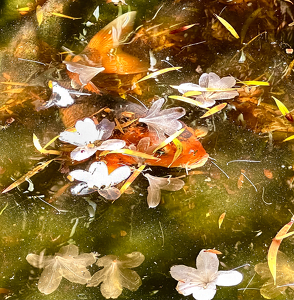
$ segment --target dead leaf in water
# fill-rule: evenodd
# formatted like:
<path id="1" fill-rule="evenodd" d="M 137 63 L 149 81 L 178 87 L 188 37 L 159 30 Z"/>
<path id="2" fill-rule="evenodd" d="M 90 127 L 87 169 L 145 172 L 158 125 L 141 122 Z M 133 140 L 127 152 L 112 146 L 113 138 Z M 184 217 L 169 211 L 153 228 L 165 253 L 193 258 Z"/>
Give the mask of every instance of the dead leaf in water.
<path id="1" fill-rule="evenodd" d="M 52 256 L 44 256 L 44 251 L 41 252 L 40 255 L 32 254 L 27 254 L 26 260 L 33 266 L 37 268 L 44 268 L 38 283 L 38 287 L 39 291 L 45 294 L 49 294 L 57 289 L 63 277 L 70 281 L 75 283 L 86 284 L 90 280 L 91 276 L 90 272 L 88 271 L 86 267 L 95 263 L 96 259 L 94 254 L 90 253 L 78 254 L 79 250 L 77 246 L 73 245 L 69 245 L 60 248 L 59 252 Z"/>
<path id="2" fill-rule="evenodd" d="M 293 277 L 294 279 L 294 262 L 290 262 L 288 257 L 282 252 L 278 252 L 277 271 L 276 285 L 274 285 L 274 281 L 270 271 L 267 263 L 260 263 L 255 266 L 255 271 L 260 275 L 262 279 L 267 279 L 260 290 L 261 295 L 267 299 L 271 299 L 277 297 L 282 294 L 285 295 L 285 291 L 288 286 L 283 286 L 294 282 Z M 289 288 L 294 289 L 294 286 L 289 286 Z"/>
<path id="3" fill-rule="evenodd" d="M 106 298 L 116 298 L 120 296 L 124 287 L 132 291 L 136 291 L 142 283 L 140 276 L 134 271 L 128 269 L 139 266 L 143 262 L 145 258 L 143 254 L 139 252 L 132 252 L 132 253 L 123 255 L 121 258 L 117 256 L 113 255 L 108 255 L 98 259 L 97 265 L 104 268 L 94 274 L 91 279 L 87 285 L 87 287 L 93 287 L 98 286 L 101 282 L 101 291 L 102 295 Z"/>

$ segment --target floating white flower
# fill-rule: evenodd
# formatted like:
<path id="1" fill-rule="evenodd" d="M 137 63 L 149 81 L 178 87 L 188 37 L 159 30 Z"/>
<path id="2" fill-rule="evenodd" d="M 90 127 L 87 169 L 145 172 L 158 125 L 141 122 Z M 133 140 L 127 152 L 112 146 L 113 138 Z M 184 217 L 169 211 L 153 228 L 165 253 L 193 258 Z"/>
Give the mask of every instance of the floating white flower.
<path id="1" fill-rule="evenodd" d="M 220 91 L 223 90 L 230 89 L 236 84 L 236 80 L 231 76 L 221 78 L 216 74 L 211 72 L 210 74 L 205 73 L 200 76 L 199 81 L 199 85 L 192 83 L 184 83 L 176 87 L 180 93 L 184 94 L 189 91 L 199 91 L 203 94 L 192 97 L 201 104 L 198 105 L 205 108 L 210 107 L 214 105 L 216 100 L 220 100 L 231 99 L 240 95 L 236 90 Z M 214 89 L 214 91 L 207 91 L 207 89 Z"/>
<path id="2" fill-rule="evenodd" d="M 161 198 L 161 190 L 174 191 L 180 190 L 184 185 L 184 181 L 180 179 L 176 178 L 170 178 L 156 177 L 149 174 L 145 174 L 145 176 L 148 180 L 149 182 L 149 186 L 147 189 L 148 192 L 147 201 L 149 208 L 153 208 L 157 206 L 160 202 Z"/>
<path id="3" fill-rule="evenodd" d="M 66 107 L 71 105 L 74 103 L 74 99 L 71 96 L 71 94 L 78 95 L 88 95 L 86 96 L 92 95 L 88 93 L 84 93 L 72 90 L 68 90 L 65 88 L 61 86 L 56 82 L 52 82 L 52 94 L 50 98 L 44 105 L 39 108 L 41 109 L 45 109 L 55 105 L 55 106 L 60 107 Z"/>
<path id="4" fill-rule="evenodd" d="M 183 265 L 178 265 L 171 267 L 170 273 L 173 278 L 179 281 L 176 288 L 179 293 L 185 296 L 192 294 L 196 300 L 211 300 L 215 296 L 216 290 L 216 285 L 223 286 L 233 286 L 238 284 L 243 280 L 243 275 L 239 272 L 234 270 L 226 271 L 218 271 L 219 261 L 216 254 L 204 249 L 197 255 L 196 264 L 197 269 Z"/>
<path id="5" fill-rule="evenodd" d="M 77 185 L 71 189 L 72 194 L 77 195 L 83 195 L 91 193 L 97 191 L 100 195 L 109 200 L 114 200 L 118 199 L 121 195 L 119 189 L 112 186 L 116 185 L 126 179 L 130 176 L 131 172 L 130 168 L 127 166 L 123 166 L 116 169 L 111 173 L 109 175 L 107 165 L 103 162 L 95 162 L 90 165 L 89 171 L 80 170 L 76 170 L 69 173 L 69 179 L 71 180 L 75 179 L 82 182 Z"/>
<path id="6" fill-rule="evenodd" d="M 123 148 L 125 145 L 125 141 L 117 139 L 113 139 L 107 140 L 112 134 L 115 124 L 104 118 L 97 126 L 92 119 L 86 117 L 86 119 L 77 121 L 76 126 L 75 124 L 76 131 L 72 132 L 68 131 L 65 131 L 61 133 L 59 138 L 61 141 L 69 143 L 78 146 L 78 147 L 71 152 L 71 157 L 73 160 L 80 161 L 88 158 L 94 154 L 98 150 L 104 151 L 105 150 L 115 150 Z M 104 141 L 99 145 L 97 145 L 97 141 Z"/>
<path id="7" fill-rule="evenodd" d="M 160 111 L 161 108 L 165 100 L 162 98 L 153 103 L 151 107 L 148 111 L 146 116 L 142 118 L 139 118 L 139 122 L 147 124 L 150 130 L 156 131 L 160 141 L 165 140 L 165 134 L 169 136 L 173 134 L 177 131 L 181 129 L 183 125 L 178 119 L 185 115 L 185 109 L 181 107 L 178 107 L 167 109 Z"/>

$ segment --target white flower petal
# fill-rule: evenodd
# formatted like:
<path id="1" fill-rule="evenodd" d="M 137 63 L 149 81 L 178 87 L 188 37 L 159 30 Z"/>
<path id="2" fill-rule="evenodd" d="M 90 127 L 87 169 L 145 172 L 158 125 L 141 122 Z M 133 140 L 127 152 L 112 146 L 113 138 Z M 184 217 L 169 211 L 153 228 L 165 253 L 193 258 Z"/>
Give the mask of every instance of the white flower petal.
<path id="1" fill-rule="evenodd" d="M 217 285 L 222 286 L 232 286 L 237 285 L 242 282 L 243 278 L 243 274 L 235 270 L 232 270 L 228 271 L 219 271 L 217 276 L 216 283 Z"/>
<path id="2" fill-rule="evenodd" d="M 176 266 L 172 266 L 170 270 L 171 276 L 175 279 L 181 282 L 193 282 L 195 286 L 205 286 L 206 284 L 203 280 L 202 275 L 200 271 L 194 268 L 183 265 L 174 265 Z"/>
<path id="3" fill-rule="evenodd" d="M 109 150 L 117 150 L 123 148 L 126 144 L 126 142 L 122 140 L 116 139 L 111 139 L 109 140 L 103 141 L 101 145 L 97 147 L 97 150 L 102 150 L 100 151 Z"/>
<path id="4" fill-rule="evenodd" d="M 206 288 L 195 288 L 194 292 L 193 293 L 193 297 L 197 300 L 209 300 L 213 299 L 216 293 L 216 285 L 211 283 L 207 285 Z"/>
<path id="5" fill-rule="evenodd" d="M 109 180 L 111 185 L 115 185 L 128 178 L 131 174 L 131 169 L 127 166 L 123 166 L 114 170 L 109 176 Z"/>
<path id="6" fill-rule="evenodd" d="M 86 171 L 82 170 L 75 170 L 71 172 L 70 171 L 69 176 L 70 176 L 74 179 L 80 181 L 87 182 L 91 180 L 92 174 Z"/>
<path id="7" fill-rule="evenodd" d="M 204 279 L 208 282 L 210 282 L 216 279 L 218 269 L 219 265 L 219 261 L 216 254 L 210 252 L 206 252 L 206 250 L 204 249 L 200 251 L 200 252 L 196 259 L 196 265 L 198 270 L 202 272 Z"/>
<path id="8" fill-rule="evenodd" d="M 78 147 L 72 151 L 70 155 L 71 159 L 75 160 L 76 161 L 81 161 L 90 157 L 98 150 L 98 147 L 94 147 L 82 146 L 83 147 Z"/>

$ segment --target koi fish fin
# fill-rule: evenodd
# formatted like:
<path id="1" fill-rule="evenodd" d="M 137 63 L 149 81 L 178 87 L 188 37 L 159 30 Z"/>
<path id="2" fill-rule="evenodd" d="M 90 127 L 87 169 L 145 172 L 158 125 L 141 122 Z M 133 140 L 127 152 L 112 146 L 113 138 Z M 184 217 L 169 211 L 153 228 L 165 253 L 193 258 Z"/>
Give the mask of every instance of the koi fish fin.
<path id="1" fill-rule="evenodd" d="M 115 73 L 120 75 L 127 74 L 133 74 L 145 72 L 148 70 L 148 66 L 147 62 L 146 64 L 141 61 L 137 58 L 124 52 L 120 51 L 120 53 L 113 55 L 109 55 L 102 56 L 102 62 L 105 69 L 102 73 Z"/>
<path id="2" fill-rule="evenodd" d="M 111 49 L 116 48 L 121 44 L 122 44 L 132 30 L 136 13 L 135 11 L 134 11 L 123 14 L 111 22 L 102 29 L 92 38 L 87 46 L 83 52 L 87 53 L 88 51 L 91 52 L 96 49 L 100 53 L 108 53 Z"/>

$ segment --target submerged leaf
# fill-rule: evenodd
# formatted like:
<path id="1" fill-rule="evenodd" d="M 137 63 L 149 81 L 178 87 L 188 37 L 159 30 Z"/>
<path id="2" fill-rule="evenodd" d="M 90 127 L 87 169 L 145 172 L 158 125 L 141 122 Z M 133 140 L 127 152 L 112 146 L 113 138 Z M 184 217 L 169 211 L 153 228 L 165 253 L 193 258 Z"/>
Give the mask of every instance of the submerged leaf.
<path id="1" fill-rule="evenodd" d="M 285 292 L 289 284 L 291 284 L 294 282 L 293 277 L 294 279 L 294 262 L 289 260 L 289 258 L 283 253 L 279 251 L 277 255 L 278 259 L 277 260 L 276 270 L 277 270 L 276 284 L 275 285 L 274 280 L 270 271 L 267 263 L 260 263 L 255 266 L 255 271 L 260 275 L 263 280 L 267 280 L 263 285 L 260 291 L 261 295 L 267 299 L 272 299 L 277 297 L 282 294 L 285 295 Z M 294 286 L 289 286 L 290 288 L 294 290 Z"/>
<path id="2" fill-rule="evenodd" d="M 55 160 L 53 159 L 42 163 L 37 166 L 32 170 L 31 170 L 14 182 L 12 184 L 2 191 L 2 193 L 5 193 L 13 189 L 21 184 L 25 181 L 27 180 L 42 170 L 51 163 L 51 162 Z"/>
<path id="3" fill-rule="evenodd" d="M 210 109 L 203 115 L 199 118 L 204 118 L 212 115 L 220 111 L 225 107 L 226 107 L 227 103 L 223 103 L 218 105 L 217 105 Z"/>
<path id="4" fill-rule="evenodd" d="M 167 68 L 159 70 L 144 77 L 137 81 L 138 84 L 140 82 L 148 79 L 157 77 L 157 76 L 165 73 L 168 72 L 180 69 L 183 67 L 170 67 L 172 68 Z"/>
<path id="5" fill-rule="evenodd" d="M 231 24 L 221 17 L 215 14 L 214 14 L 215 16 L 226 28 L 236 39 L 239 39 L 239 36 L 234 28 L 233 28 Z"/>
<path id="6" fill-rule="evenodd" d="M 292 217 L 290 222 L 289 222 L 281 228 L 274 238 L 273 239 L 271 244 L 269 248 L 268 255 L 268 263 L 269 269 L 273 277 L 274 283 L 275 285 L 276 283 L 276 272 L 277 256 L 278 250 L 280 245 L 282 241 L 281 237 L 287 234 L 294 222 L 294 217 Z"/>
<path id="7" fill-rule="evenodd" d="M 57 289 L 63 277 L 72 282 L 76 283 L 85 284 L 91 279 L 91 275 L 86 267 L 95 263 L 96 259 L 94 254 L 90 253 L 78 254 L 79 251 L 77 246 L 73 245 L 69 245 L 60 248 L 59 252 L 52 256 L 44 256 L 44 252 L 41 252 L 40 255 L 32 254 L 27 254 L 26 260 L 33 266 L 37 268 L 44 268 L 38 283 L 38 288 L 42 293 L 47 294 L 51 293 Z"/>
<path id="8" fill-rule="evenodd" d="M 186 183 L 180 179 L 167 177 L 169 178 L 157 177 L 147 174 L 143 175 L 148 179 L 149 183 L 149 187 L 147 189 L 148 192 L 147 201 L 149 208 L 153 208 L 157 206 L 160 202 L 161 198 L 161 190 L 174 191 L 180 190 L 184 185 Z"/>
<path id="9" fill-rule="evenodd" d="M 101 291 L 102 295 L 106 298 L 115 298 L 119 297 L 124 287 L 132 291 L 136 291 L 142 283 L 140 276 L 134 271 L 128 269 L 139 266 L 143 262 L 145 258 L 143 254 L 139 252 L 133 252 L 120 257 L 113 255 L 108 255 L 98 259 L 97 265 L 104 268 L 94 274 L 91 279 L 87 285 L 87 287 L 93 287 L 98 286 L 101 282 Z"/>

